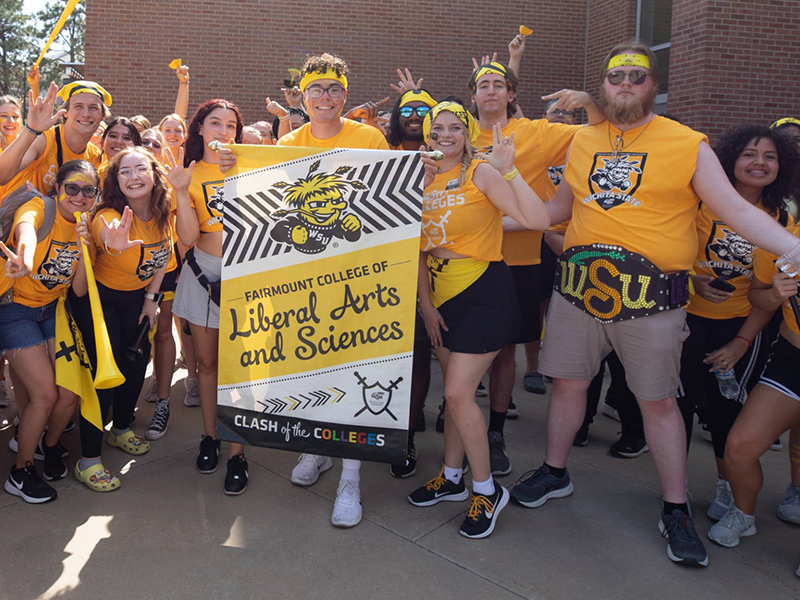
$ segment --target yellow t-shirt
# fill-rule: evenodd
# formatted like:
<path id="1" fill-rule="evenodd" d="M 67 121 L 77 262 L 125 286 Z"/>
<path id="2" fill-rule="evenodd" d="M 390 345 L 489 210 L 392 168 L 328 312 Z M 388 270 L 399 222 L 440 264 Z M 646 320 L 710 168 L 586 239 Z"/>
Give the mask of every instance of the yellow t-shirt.
<path id="1" fill-rule="evenodd" d="M 36 189 L 46 195 L 52 195 L 53 186 L 58 169 L 56 135 L 60 135 L 62 151 L 63 164 L 71 160 L 80 159 L 86 160 L 96 167 L 100 165 L 102 153 L 95 145 L 89 142 L 84 152 L 79 155 L 71 151 L 64 138 L 62 126 L 57 126 L 43 133 L 46 140 L 46 146 L 42 155 L 21 171 L 5 186 L 0 187 L 0 199 L 21 186 L 30 181 Z"/>
<path id="2" fill-rule="evenodd" d="M 70 223 L 64 218 L 56 207 L 54 221 L 48 236 L 37 244 L 34 256 L 33 268 L 28 276 L 13 280 L 13 302 L 36 308 L 44 306 L 57 299 L 71 283 L 78 265 L 81 251 L 77 244 L 77 235 L 75 231 L 75 223 Z M 34 198 L 19 208 L 15 215 L 13 230 L 21 223 L 31 223 L 37 231 L 43 223 L 45 210 L 44 199 Z M 12 243 L 16 246 L 18 241 L 12 233 Z"/>
<path id="3" fill-rule="evenodd" d="M 696 225 L 699 247 L 693 270 L 698 275 L 704 275 L 722 279 L 735 287 L 730 298 L 721 303 L 714 303 L 697 294 L 692 295 L 686 312 L 709 319 L 727 319 L 748 316 L 752 308 L 747 296 L 753 274 L 754 252 L 756 247 L 719 219 L 707 205 L 703 204 L 697 216 Z M 794 224 L 793 218 L 787 214 L 789 226 Z M 774 217 L 779 220 L 779 214 L 775 213 Z"/>
<path id="4" fill-rule="evenodd" d="M 780 272 L 775 263 L 777 256 L 761 248 L 756 248 L 754 256 L 754 275 L 760 281 L 771 286 L 773 281 L 773 276 Z M 782 312 L 783 318 L 787 325 L 795 334 L 800 335 L 796 320 L 788 298 L 782 304 Z M 800 238 L 800 225 L 793 225 L 786 228 L 796 236 Z"/>
<path id="5" fill-rule="evenodd" d="M 390 150 L 389 146 L 383 134 L 374 127 L 348 119 L 342 119 L 342 129 L 337 135 L 326 139 L 315 138 L 311 130 L 311 124 L 307 123 L 279 139 L 276 146 L 313 147 L 329 149 L 338 148 Z"/>
<path id="6" fill-rule="evenodd" d="M 201 232 L 205 233 L 223 230 L 222 218 L 224 185 L 224 176 L 220 171 L 218 165 L 207 163 L 201 160 L 195 164 L 189 191 L 192 206 L 196 211 Z"/>
<path id="7" fill-rule="evenodd" d="M 531 120 L 524 119 L 511 119 L 502 131 L 504 136 L 514 135 L 516 151 L 515 165 L 526 182 L 543 201 L 547 201 L 555 195 L 556 185 L 549 171 L 551 165 L 564 165 L 567 150 L 575 135 L 583 127 L 548 122 L 544 119 Z M 513 266 L 538 264 L 542 261 L 540 256 L 542 231 L 518 231 L 516 232 L 505 232 L 502 251 L 506 263 Z M 490 151 L 493 141 L 492 129 L 481 129 L 475 145 L 479 151 Z"/>
<path id="8" fill-rule="evenodd" d="M 691 269 L 697 254 L 697 237 L 695 221 L 700 201 L 692 186 L 700 142 L 707 141 L 706 136 L 669 119 L 655 116 L 651 122 L 624 133 L 625 149 L 614 162 L 612 143 L 621 132 L 609 122 L 580 129 L 575 136 L 564 176 L 574 193 L 572 217 L 566 232 L 565 249 L 595 243 L 618 244 L 649 259 L 665 273 Z"/>
<path id="9" fill-rule="evenodd" d="M 98 211 L 93 220 L 92 227 L 92 236 L 96 252 L 96 257 L 93 262 L 96 279 L 105 286 L 116 290 L 131 291 L 146 287 L 159 269 L 168 263 L 173 253 L 173 241 L 169 228 L 165 237 L 158 229 L 155 218 L 144 222 L 134 215 L 129 235 L 130 240 L 141 239 L 143 244 L 120 253 L 113 250 L 106 254 L 100 234 L 104 226 L 100 218 L 101 214 L 109 224 L 114 218 L 121 219 L 121 215 L 115 210 L 107 208 Z"/>
<path id="10" fill-rule="evenodd" d="M 461 164 L 446 172 L 437 174 L 432 183 L 425 188 L 423 199 L 422 230 L 420 241 L 420 251 L 427 252 L 435 248 L 443 248 L 455 253 L 488 262 L 503 260 L 501 248 L 503 240 L 502 221 L 502 213 L 474 183 L 473 178 L 475 170 L 482 161 L 474 159 L 466 171 L 466 180 L 463 186 L 458 187 Z"/>

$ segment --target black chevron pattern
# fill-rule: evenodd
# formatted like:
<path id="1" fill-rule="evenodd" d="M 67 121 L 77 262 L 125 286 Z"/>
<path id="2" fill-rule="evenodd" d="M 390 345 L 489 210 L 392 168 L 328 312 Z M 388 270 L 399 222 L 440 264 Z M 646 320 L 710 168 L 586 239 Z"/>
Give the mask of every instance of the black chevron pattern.
<path id="1" fill-rule="evenodd" d="M 267 398 L 256 402 L 264 407 L 262 413 L 274 414 L 285 412 L 291 412 L 297 410 L 301 410 L 323 406 L 329 402 L 332 404 L 338 403 L 347 393 L 336 387 L 332 387 L 324 390 L 317 390 L 300 394 L 288 395 L 281 398 Z"/>
<path id="2" fill-rule="evenodd" d="M 366 235 L 421 221 L 422 193 L 424 174 L 419 154 L 413 154 L 365 165 L 350 172 L 346 179 L 358 179 L 370 188 L 365 191 L 352 191 L 348 198 L 350 210 L 362 220 L 362 232 Z M 240 264 L 292 251 L 292 246 L 274 241 L 269 235 L 269 230 L 277 220 L 271 217 L 272 213 L 283 207 L 281 193 L 277 190 L 270 188 L 259 192 L 225 200 L 223 223 L 223 254 L 225 267 Z"/>

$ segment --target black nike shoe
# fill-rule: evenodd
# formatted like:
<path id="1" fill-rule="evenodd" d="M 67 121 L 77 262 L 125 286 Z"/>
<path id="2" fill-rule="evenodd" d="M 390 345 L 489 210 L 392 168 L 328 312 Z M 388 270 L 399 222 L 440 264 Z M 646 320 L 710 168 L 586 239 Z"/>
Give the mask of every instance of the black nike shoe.
<path id="1" fill-rule="evenodd" d="M 495 482 L 495 492 L 490 496 L 479 494 L 473 494 L 470 508 L 459 531 L 463 536 L 473 539 L 479 539 L 489 536 L 494 529 L 500 512 L 509 503 L 510 493 L 503 487 Z"/>
<path id="2" fill-rule="evenodd" d="M 225 495 L 240 495 L 246 490 L 249 478 L 248 469 L 248 464 L 243 454 L 239 454 L 230 458 L 227 464 L 227 470 L 225 480 L 224 489 Z"/>
<path id="3" fill-rule="evenodd" d="M 201 441 L 200 448 L 196 463 L 199 471 L 204 474 L 210 474 L 215 472 L 218 467 L 218 460 L 220 452 L 220 440 L 215 440 L 213 437 L 204 435 Z"/>
<path id="4" fill-rule="evenodd" d="M 462 501 L 469 498 L 469 494 L 465 487 L 463 476 L 458 484 L 451 482 L 444 477 L 444 469 L 441 468 L 439 475 L 411 493 L 408 497 L 409 502 L 416 506 L 424 507 L 431 506 L 444 501 Z"/>
<path id="5" fill-rule="evenodd" d="M 393 477 L 398 478 L 406 478 L 415 474 L 417 469 L 417 455 L 415 446 L 412 441 L 409 445 L 406 459 L 404 463 L 400 464 L 394 464 L 390 466 L 390 472 Z"/>
<path id="6" fill-rule="evenodd" d="M 57 492 L 40 477 L 36 469 L 32 463 L 28 462 L 24 468 L 20 469 L 12 467 L 11 472 L 4 485 L 5 492 L 20 497 L 26 502 L 34 504 L 38 504 L 51 501 L 57 499 Z"/>

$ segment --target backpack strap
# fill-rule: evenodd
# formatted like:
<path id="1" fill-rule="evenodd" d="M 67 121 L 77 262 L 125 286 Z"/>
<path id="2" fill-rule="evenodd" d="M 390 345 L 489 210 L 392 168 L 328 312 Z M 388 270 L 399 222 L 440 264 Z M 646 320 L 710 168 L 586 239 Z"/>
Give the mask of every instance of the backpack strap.
<path id="1" fill-rule="evenodd" d="M 782 227 L 786 227 L 788 223 L 788 211 L 783 208 L 779 208 L 779 217 L 778 219 L 779 223 Z"/>
<path id="2" fill-rule="evenodd" d="M 57 210 L 55 199 L 49 196 L 41 196 L 44 202 L 44 215 L 42 223 L 37 232 L 37 243 L 39 243 L 48 237 L 52 229 L 54 223 L 56 210 Z"/>
<path id="3" fill-rule="evenodd" d="M 63 163 L 63 148 L 61 138 L 62 127 L 63 126 L 59 125 L 54 128 L 57 157 L 57 165 L 59 169 Z"/>

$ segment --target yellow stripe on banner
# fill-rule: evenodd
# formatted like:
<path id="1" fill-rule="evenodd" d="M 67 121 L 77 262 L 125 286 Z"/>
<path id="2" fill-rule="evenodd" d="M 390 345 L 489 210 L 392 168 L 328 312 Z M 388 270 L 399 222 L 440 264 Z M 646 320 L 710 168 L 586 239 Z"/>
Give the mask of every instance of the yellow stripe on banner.
<path id="1" fill-rule="evenodd" d="M 236 144 L 221 144 L 226 148 L 230 148 L 237 158 L 236 166 L 225 174 L 227 177 L 244 173 L 257 169 L 329 151 L 327 149 L 280 146 L 267 146 Z"/>
<path id="2" fill-rule="evenodd" d="M 58 301 L 56 313 L 56 326 L 55 337 L 56 359 L 55 368 L 56 384 L 76 394 L 81 400 L 81 414 L 83 418 L 102 431 L 103 427 L 99 400 L 93 383 L 89 359 L 80 332 L 75 322 L 66 310 L 64 295 Z"/>
<path id="3" fill-rule="evenodd" d="M 48 40 L 36 61 L 34 66 L 38 66 L 41 62 L 52 43 L 60 32 L 63 27 L 80 0 L 69 0 L 54 28 L 50 35 Z"/>

